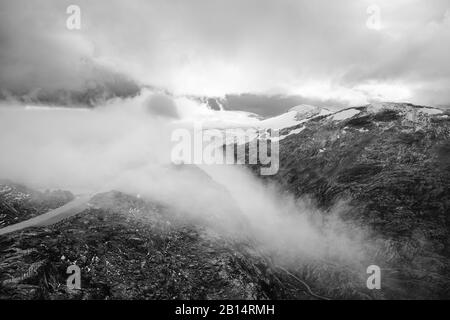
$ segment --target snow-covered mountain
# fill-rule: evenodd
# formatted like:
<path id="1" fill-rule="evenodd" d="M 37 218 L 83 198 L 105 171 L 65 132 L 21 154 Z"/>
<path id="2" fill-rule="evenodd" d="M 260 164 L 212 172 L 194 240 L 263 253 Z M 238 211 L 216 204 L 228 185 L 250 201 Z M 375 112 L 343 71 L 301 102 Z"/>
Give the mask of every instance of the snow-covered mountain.
<path id="1" fill-rule="evenodd" d="M 450 110 L 400 103 L 377 103 L 364 106 L 344 109 L 319 118 L 311 119 L 296 126 L 283 129 L 281 133 L 287 136 L 279 143 L 279 170 L 276 175 L 263 178 L 269 181 L 277 183 L 297 198 L 307 197 L 313 199 L 323 208 L 332 208 L 341 205 L 345 201 L 345 219 L 363 225 L 370 230 L 370 235 L 364 242 L 376 241 L 378 247 L 367 256 L 387 270 L 395 270 L 395 272 L 385 272 L 383 288 L 380 293 L 384 298 L 405 299 L 417 298 L 448 299 L 450 252 L 447 247 L 450 239 L 450 121 Z M 260 169 L 254 166 L 255 174 Z"/>
<path id="2" fill-rule="evenodd" d="M 285 113 L 278 116 L 267 119 L 262 121 L 258 124 L 259 128 L 270 129 L 276 129 L 280 130 L 286 128 L 292 127 L 318 116 L 322 116 L 332 113 L 327 109 L 315 106 L 307 105 L 298 105 L 290 109 Z"/>
<path id="3" fill-rule="evenodd" d="M 372 115 L 382 112 L 394 112 L 407 121 L 416 122 L 428 121 L 432 117 L 447 118 L 448 114 L 443 109 L 425 106 L 418 106 L 407 103 L 394 103 L 384 102 L 382 103 L 374 103 L 364 106 L 347 108 L 332 112 L 328 109 L 315 106 L 305 105 L 300 105 L 292 108 L 287 112 L 278 116 L 264 120 L 259 123 L 259 128 L 270 129 L 277 129 L 286 134 L 294 130 L 298 130 L 300 124 L 304 124 L 312 120 L 322 119 L 325 121 L 342 121 L 357 117 Z"/>
<path id="4" fill-rule="evenodd" d="M 243 144 L 255 139 L 259 139 L 264 132 L 269 129 L 278 130 L 279 137 L 274 140 L 282 140 L 292 135 L 298 134 L 304 130 L 310 121 L 320 121 L 321 123 L 334 122 L 344 122 L 354 118 L 362 118 L 382 113 L 394 112 L 405 121 L 416 123 L 425 123 L 433 118 L 446 118 L 448 116 L 444 110 L 438 108 L 422 106 L 417 106 L 406 103 L 394 103 L 385 102 L 381 103 L 374 103 L 364 106 L 347 108 L 335 111 L 316 106 L 302 104 L 291 108 L 285 113 L 266 119 L 260 120 L 255 117 L 253 123 L 246 125 L 236 125 L 228 127 L 222 126 L 218 129 L 226 130 L 226 144 L 234 143 Z"/>
<path id="5" fill-rule="evenodd" d="M 326 116 L 332 113 L 330 110 L 316 106 L 306 105 L 303 104 L 293 107 L 284 113 L 273 117 L 261 120 L 256 117 L 252 118 L 252 122 L 246 125 L 236 125 L 234 124 L 228 127 L 222 124 L 216 129 L 226 130 L 226 144 L 232 143 L 243 144 L 257 138 L 268 129 L 278 130 L 279 132 L 289 130 L 284 134 L 279 136 L 276 140 L 283 139 L 291 134 L 299 133 L 302 130 L 296 126 L 318 117 Z M 210 129 L 215 127 L 209 122 L 208 129 L 204 131 L 206 135 L 212 134 Z M 292 127 L 292 131 L 288 129 Z"/>

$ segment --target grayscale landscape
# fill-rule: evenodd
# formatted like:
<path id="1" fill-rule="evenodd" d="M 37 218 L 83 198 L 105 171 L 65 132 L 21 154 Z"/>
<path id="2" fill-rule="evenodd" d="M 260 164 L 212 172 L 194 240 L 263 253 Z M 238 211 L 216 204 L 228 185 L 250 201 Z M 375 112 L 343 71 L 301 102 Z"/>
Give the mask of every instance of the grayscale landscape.
<path id="1" fill-rule="evenodd" d="M 448 1 L 324 1 L 219 1 L 51 1 L 0 0 L 0 300 L 347 300 L 450 299 L 450 6 Z"/>

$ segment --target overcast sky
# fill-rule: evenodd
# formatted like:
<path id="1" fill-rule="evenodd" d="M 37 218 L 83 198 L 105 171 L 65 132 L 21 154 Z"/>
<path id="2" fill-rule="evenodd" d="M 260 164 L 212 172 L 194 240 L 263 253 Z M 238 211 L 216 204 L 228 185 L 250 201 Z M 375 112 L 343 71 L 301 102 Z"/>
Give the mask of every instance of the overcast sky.
<path id="1" fill-rule="evenodd" d="M 142 84 L 160 87 L 176 94 L 185 94 L 219 96 L 232 93 L 294 94 L 318 101 L 341 101 L 353 104 L 361 104 L 374 100 L 405 101 L 427 105 L 450 104 L 450 0 L 327 0 L 132 0 L 60 1 L 0 0 L 0 88 L 4 90 L 69 89 L 82 88 L 99 74 L 94 70 L 101 68 L 124 74 Z M 81 9 L 81 30 L 68 30 L 66 7 L 76 3 Z M 370 5 L 376 5 L 380 10 L 379 28 L 368 28 L 367 21 L 373 15 L 367 12 Z"/>

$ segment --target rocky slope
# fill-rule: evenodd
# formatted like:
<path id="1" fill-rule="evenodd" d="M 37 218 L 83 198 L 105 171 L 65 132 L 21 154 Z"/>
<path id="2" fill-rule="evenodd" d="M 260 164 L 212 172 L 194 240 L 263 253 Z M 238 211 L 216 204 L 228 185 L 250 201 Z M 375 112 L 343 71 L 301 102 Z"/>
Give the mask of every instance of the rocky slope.
<path id="1" fill-rule="evenodd" d="M 370 229 L 371 239 L 377 243 L 379 250 L 373 254 L 372 260 L 383 268 L 385 297 L 402 298 L 450 298 L 450 292 L 450 232 L 450 115 L 448 111 L 407 104 L 384 103 L 343 110 L 333 114 L 313 118 L 297 126 L 283 129 L 281 133 L 287 137 L 280 142 L 280 170 L 275 176 L 262 178 L 275 181 L 297 197 L 311 196 L 321 208 L 328 209 L 343 201 L 349 206 L 344 215 L 345 220 L 355 222 Z M 289 133 L 300 128 L 300 132 Z"/>
<path id="2" fill-rule="evenodd" d="M 0 299 L 267 299 L 292 298 L 309 299 L 313 298 L 302 285 L 290 276 L 275 270 L 267 259 L 251 250 L 250 246 L 216 234 L 204 226 L 194 225 L 182 220 L 168 208 L 118 192 L 110 192 L 95 196 L 92 200 L 92 207 L 79 215 L 47 228 L 29 229 L 0 237 Z M 71 291 L 66 288 L 67 266 L 77 264 L 81 270 L 81 290 Z"/>
<path id="3" fill-rule="evenodd" d="M 23 221 L 44 213 L 52 209 L 58 208 L 74 199 L 74 195 L 67 191 L 58 190 L 52 191 L 41 192 L 19 184 L 6 180 L 0 180 L 0 228 Z"/>
<path id="4" fill-rule="evenodd" d="M 186 219 L 174 208 L 151 199 L 144 199 L 114 191 L 97 195 L 91 201 L 91 208 L 76 216 L 49 227 L 27 229 L 0 237 L 0 298 L 37 299 L 171 299 L 175 298 L 196 299 L 323 299 L 450 298 L 449 208 L 450 202 L 450 115 L 442 110 L 404 104 L 377 104 L 343 110 L 333 113 L 307 108 L 312 112 L 299 119 L 296 125 L 283 129 L 280 144 L 280 169 L 276 176 L 259 177 L 264 180 L 274 182 L 298 198 L 309 197 L 327 214 L 339 205 L 343 220 L 367 230 L 368 264 L 378 264 L 382 270 L 382 290 L 369 291 L 366 287 L 366 270 L 350 270 L 344 265 L 335 265 L 325 260 L 293 266 L 283 265 L 259 250 L 250 239 L 223 234 L 210 226 L 224 224 L 219 215 L 211 214 L 209 219 Z M 31 191 L 8 182 L 1 187 L 0 205 L 9 224 L 52 208 L 57 203 L 43 201 L 54 197 L 33 191 L 36 197 L 30 196 Z M 233 202 L 223 189 L 194 167 L 180 167 L 180 171 L 196 177 L 223 196 L 223 202 L 233 210 Z M 82 270 L 82 290 L 73 292 L 66 289 L 67 267 L 75 262 Z M 66 203 L 74 196 L 58 193 L 60 204 Z M 211 204 L 211 213 L 221 212 Z M 242 226 L 245 233 L 245 221 L 237 221 Z M 16 220 L 15 211 L 21 214 Z"/>

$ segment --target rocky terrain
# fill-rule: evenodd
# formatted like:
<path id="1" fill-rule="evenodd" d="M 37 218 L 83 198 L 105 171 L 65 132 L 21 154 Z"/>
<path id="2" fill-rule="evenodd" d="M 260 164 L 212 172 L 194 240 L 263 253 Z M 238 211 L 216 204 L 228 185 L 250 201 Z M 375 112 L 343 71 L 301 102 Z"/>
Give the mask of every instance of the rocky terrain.
<path id="1" fill-rule="evenodd" d="M 267 259 L 251 250 L 248 245 L 215 234 L 206 228 L 192 225 L 180 220 L 165 208 L 119 192 L 110 192 L 95 196 L 92 201 L 93 207 L 77 216 L 47 228 L 33 228 L 0 237 L 0 299 L 7 299 L 265 299 L 292 298 L 309 299 L 314 298 L 303 285 L 287 274 L 273 269 Z M 67 266 L 77 264 L 81 269 L 81 290 L 69 291 L 66 286 Z"/>
<path id="2" fill-rule="evenodd" d="M 58 208 L 74 199 L 74 195 L 67 191 L 58 190 L 41 192 L 19 184 L 6 180 L 0 180 L 0 228 L 26 220 L 44 213 L 52 209 Z"/>
<path id="3" fill-rule="evenodd" d="M 251 239 L 221 234 L 206 221 L 182 219 L 176 209 L 153 199 L 146 199 L 116 191 L 97 194 L 91 199 L 89 209 L 56 224 L 38 228 L 31 228 L 0 236 L 0 299 L 301 299 L 433 299 L 450 297 L 449 207 L 450 203 L 450 115 L 442 110 L 404 104 L 378 104 L 344 110 L 334 113 L 310 110 L 309 117 L 299 117 L 297 125 L 282 130 L 280 144 L 280 169 L 277 175 L 258 177 L 266 182 L 273 182 L 297 198 L 310 198 L 326 215 L 339 205 L 343 220 L 367 230 L 367 240 L 373 250 L 368 252 L 368 264 L 378 264 L 382 270 L 382 290 L 368 290 L 365 281 L 367 277 L 365 270 L 351 270 L 344 265 L 336 265 L 326 261 L 317 261 L 296 266 L 281 264 L 257 248 Z M 74 196 L 68 192 L 39 192 L 4 180 L 0 185 L 0 207 L 3 226 L 27 219 L 69 202 Z M 81 290 L 71 291 L 66 288 L 67 267 L 73 263 L 81 267 Z M 233 200 L 224 195 L 224 202 L 233 207 Z M 205 177 L 201 177 L 214 189 L 221 190 Z M 189 172 L 196 176 L 198 170 L 190 167 Z"/>
<path id="4" fill-rule="evenodd" d="M 399 298 L 450 298 L 450 292 L 450 236 L 450 115 L 448 111 L 407 104 L 385 103 L 344 110 L 334 114 L 315 117 L 296 126 L 283 129 L 280 134 L 286 137 L 280 141 L 280 170 L 275 176 L 262 178 L 275 181 L 297 197 L 311 196 L 322 209 L 329 210 L 343 201 L 349 209 L 345 211 L 344 218 L 369 229 L 372 238 L 380 248 L 373 256 L 373 262 L 381 266 L 383 271 L 386 297 Z M 300 132 L 290 133 L 301 128 Z"/>
<path id="5" fill-rule="evenodd" d="M 196 219 L 187 219 L 173 208 L 145 199 L 113 191 L 95 195 L 90 202 L 90 208 L 77 215 L 52 225 L 25 229 L 0 236 L 0 299 L 317 299 L 346 298 L 363 299 L 377 297 L 365 287 L 365 282 L 343 268 L 321 263 L 302 264 L 296 267 L 287 267 L 260 250 L 252 239 L 243 237 L 235 238 L 232 234 L 226 235 L 211 227 L 212 221 L 207 220 L 202 223 Z M 75 263 L 81 270 L 81 290 L 68 290 L 66 283 L 68 276 L 66 269 Z M 329 286 L 331 280 L 337 285 Z"/>

